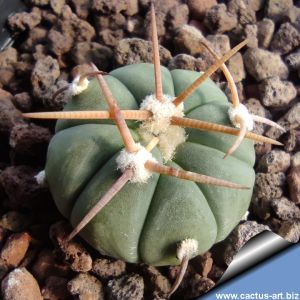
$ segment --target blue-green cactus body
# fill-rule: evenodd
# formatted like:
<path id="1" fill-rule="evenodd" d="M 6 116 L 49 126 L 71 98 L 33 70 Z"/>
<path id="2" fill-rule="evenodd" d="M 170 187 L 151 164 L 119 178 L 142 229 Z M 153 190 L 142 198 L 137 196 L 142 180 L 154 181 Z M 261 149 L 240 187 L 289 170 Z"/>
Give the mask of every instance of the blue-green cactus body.
<path id="1" fill-rule="evenodd" d="M 199 246 L 199 254 L 205 252 L 214 244 L 227 236 L 246 212 L 250 202 L 255 175 L 253 169 L 255 155 L 252 141 L 245 140 L 234 154 L 224 161 L 223 156 L 234 141 L 235 137 L 218 133 L 204 132 L 186 128 L 187 138 L 186 142 L 178 146 L 174 159 L 168 165 L 223 179 L 248 186 L 250 190 L 237 190 L 196 183 L 167 176 L 154 174 L 146 184 L 128 183 L 113 199 L 86 227 L 80 234 L 90 244 L 104 254 L 130 262 L 143 262 L 153 265 L 170 265 L 179 263 L 176 257 L 176 244 L 186 238 L 197 239 Z M 115 160 L 123 145 L 120 135 L 113 121 L 102 121 L 63 120 L 57 122 L 56 133 L 49 145 L 46 168 L 46 177 L 58 209 L 75 226 L 103 195 L 120 175 Z M 113 70 L 105 79 L 121 109 L 138 109 L 141 102 L 146 96 L 153 93 L 155 87 L 153 66 L 149 64 L 136 64 Z M 228 100 L 222 91 L 210 80 L 206 80 L 185 102 L 185 117 L 213 122 L 230 126 L 228 115 Z M 65 110 L 103 110 L 107 108 L 103 95 L 96 81 L 92 79 L 87 90 L 76 96 L 66 105 Z M 175 97 L 201 75 L 197 72 L 182 70 L 169 71 L 162 67 L 163 92 Z M 129 121 L 128 124 L 135 140 L 144 144 L 137 132 L 138 122 Z M 163 158 L 156 147 L 152 153 L 161 164 Z"/>

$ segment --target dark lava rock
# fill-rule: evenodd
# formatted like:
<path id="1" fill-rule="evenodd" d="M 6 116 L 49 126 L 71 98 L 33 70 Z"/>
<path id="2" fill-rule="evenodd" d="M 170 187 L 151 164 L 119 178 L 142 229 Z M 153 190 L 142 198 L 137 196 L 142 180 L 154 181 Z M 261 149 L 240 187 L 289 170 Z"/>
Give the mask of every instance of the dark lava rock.
<path id="1" fill-rule="evenodd" d="M 283 108 L 289 105 L 290 102 L 296 97 L 297 93 L 296 89 L 291 81 L 284 81 L 280 80 L 278 76 L 266 79 L 260 84 L 259 88 L 261 96 L 262 102 L 266 107 L 279 108 Z"/>
<path id="2" fill-rule="evenodd" d="M 107 286 L 108 298 L 110 300 L 130 300 L 132 299 L 139 300 L 143 299 L 144 289 L 144 282 L 142 277 L 136 274 L 132 274 L 128 275 L 125 275 L 117 279 L 113 279 L 109 281 Z"/>
<path id="3" fill-rule="evenodd" d="M 293 219 L 297 218 L 300 219 L 300 209 L 292 202 L 288 199 L 284 197 L 280 197 L 282 198 L 272 200 L 271 202 L 271 206 L 277 216 L 282 220 L 286 220 Z"/>
<path id="4" fill-rule="evenodd" d="M 260 159 L 258 163 L 257 170 L 259 172 L 267 173 L 271 173 L 286 172 L 286 171 L 290 166 L 290 154 L 285 152 L 286 151 L 278 150 L 272 150 L 272 151 L 266 154 Z"/>
<path id="5" fill-rule="evenodd" d="M 220 33 L 226 32 L 231 30 L 237 26 L 238 22 L 237 16 L 234 14 L 230 13 L 227 9 L 225 4 L 217 4 L 209 9 L 206 13 L 204 21 L 204 24 L 209 28 L 211 32 Z"/>
<path id="6" fill-rule="evenodd" d="M 298 219 L 294 219 L 296 220 L 290 220 L 283 222 L 278 233 L 281 236 L 286 240 L 293 243 L 297 243 L 299 241 L 300 237 L 300 220 Z"/>
<path id="7" fill-rule="evenodd" d="M 115 56 L 116 64 L 119 66 L 144 62 L 152 63 L 152 46 L 151 42 L 136 38 L 130 39 L 124 39 L 119 42 L 115 50 Z M 167 65 L 172 56 L 170 52 L 166 49 L 160 45 L 160 60 L 163 65 Z"/>
<path id="8" fill-rule="evenodd" d="M 126 269 L 126 264 L 124 261 L 120 260 L 109 259 L 101 258 L 102 259 L 97 259 L 93 261 L 93 263 L 92 272 L 97 275 L 98 278 L 106 280 L 109 279 L 117 277 L 125 273 Z"/>
<path id="9" fill-rule="evenodd" d="M 94 42 L 83 42 L 75 45 L 75 46 L 72 50 L 72 58 L 74 62 L 76 65 L 93 62 L 97 67 L 103 71 L 107 70 L 107 69 L 110 65 L 110 61 L 112 60 L 113 54 L 112 50 L 109 48 L 98 43 Z"/>
<path id="10" fill-rule="evenodd" d="M 40 24 L 41 20 L 41 11 L 37 8 L 33 8 L 31 12 L 24 12 L 16 13 L 8 17 L 8 25 L 12 31 L 24 31 L 29 29 L 30 30 Z"/>
<path id="11" fill-rule="evenodd" d="M 49 199 L 49 195 L 47 189 L 39 185 L 34 177 L 36 175 L 37 171 L 31 167 L 19 165 L 20 166 L 12 166 L 8 167 L 0 173 L 0 185 L 5 195 L 5 205 L 13 209 L 26 208 L 32 208 L 41 205 L 41 198 L 44 199 L 42 206 L 48 201 L 45 201 Z"/>
<path id="12" fill-rule="evenodd" d="M 249 48 L 244 55 L 244 61 L 246 68 L 250 75 L 254 77 L 258 81 L 271 77 L 277 76 L 285 80 L 288 76 L 288 69 L 282 60 L 279 54 L 273 53 L 269 51 L 257 48 Z"/>
<path id="13" fill-rule="evenodd" d="M 300 166 L 296 166 L 298 167 L 291 168 L 291 169 L 288 174 L 287 179 L 289 190 L 290 196 L 292 200 L 293 201 L 297 204 L 299 204 L 300 202 Z"/>
<path id="14" fill-rule="evenodd" d="M 50 55 L 46 57 L 38 60 L 36 63 L 31 76 L 31 80 L 33 88 L 33 92 L 34 96 L 40 99 L 43 99 L 44 95 L 49 88 L 54 85 L 56 81 L 60 75 L 60 69 L 57 60 L 52 58 Z"/>
<path id="15" fill-rule="evenodd" d="M 264 231 L 270 229 L 266 226 L 261 224 L 259 224 L 255 221 L 247 221 L 237 226 L 226 240 L 225 242 L 226 244 L 224 254 L 224 260 L 227 265 L 229 265 L 237 253 L 242 247 L 246 242 L 256 235 Z"/>
<path id="16" fill-rule="evenodd" d="M 67 243 L 65 240 L 69 231 L 70 227 L 64 221 L 53 224 L 50 228 L 50 234 L 49 232 L 50 237 L 53 242 L 58 248 L 63 258 L 70 266 L 73 271 L 78 272 L 89 272 L 92 268 L 92 259 L 90 255 L 84 247 L 79 243 L 73 240 Z"/>
<path id="17" fill-rule="evenodd" d="M 91 299 L 104 300 L 104 294 L 102 284 L 97 278 L 91 275 L 82 273 L 73 278 L 71 281 L 68 282 L 68 289 L 71 294 L 75 297 L 81 299 L 87 299 L 85 300 Z"/>

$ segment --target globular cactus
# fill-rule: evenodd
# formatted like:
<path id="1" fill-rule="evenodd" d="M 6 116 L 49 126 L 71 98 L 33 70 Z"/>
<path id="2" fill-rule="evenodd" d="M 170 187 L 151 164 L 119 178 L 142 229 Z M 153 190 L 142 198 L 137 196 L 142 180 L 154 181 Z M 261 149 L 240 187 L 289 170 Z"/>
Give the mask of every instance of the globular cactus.
<path id="1" fill-rule="evenodd" d="M 252 140 L 280 144 L 273 140 L 248 132 L 253 121 L 271 122 L 249 114 L 247 110 L 239 103 L 235 86 L 224 62 L 246 43 L 242 43 L 220 59 L 209 49 L 217 62 L 203 74 L 185 70 L 169 70 L 159 65 L 158 45 L 156 34 L 154 10 L 152 6 L 154 64 L 134 64 L 117 69 L 104 76 L 95 67 L 95 72 L 77 77 L 69 88 L 73 95 L 63 112 L 24 114 L 30 117 L 66 119 L 57 121 L 56 132 L 49 146 L 45 171 L 48 184 L 58 209 L 72 224 L 75 228 L 67 240 L 78 234 L 101 253 L 133 263 L 143 262 L 156 266 L 181 264 L 182 271 L 171 292 L 178 286 L 189 259 L 210 249 L 212 245 L 224 239 L 242 218 L 249 206 L 255 177 L 253 169 L 255 154 Z M 230 83 L 233 99 L 231 107 L 225 95 L 208 77 L 220 66 Z M 239 142 L 234 143 L 236 134 Z M 90 81 L 86 78 L 97 77 Z"/>

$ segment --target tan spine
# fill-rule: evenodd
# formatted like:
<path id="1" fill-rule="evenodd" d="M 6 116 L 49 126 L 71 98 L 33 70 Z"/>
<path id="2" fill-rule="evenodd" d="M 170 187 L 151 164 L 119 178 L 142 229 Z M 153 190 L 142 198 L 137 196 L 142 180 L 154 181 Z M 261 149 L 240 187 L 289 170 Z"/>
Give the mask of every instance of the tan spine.
<path id="1" fill-rule="evenodd" d="M 177 117 L 172 117 L 171 122 L 172 125 L 174 125 L 191 128 L 213 132 L 217 132 L 238 136 L 240 130 L 235 128 L 218 124 L 193 119 Z M 267 143 L 282 146 L 282 143 L 279 142 L 270 138 L 255 134 L 251 132 L 246 132 L 245 137 L 254 141 L 262 143 Z"/>
<path id="2" fill-rule="evenodd" d="M 153 59 L 155 74 L 155 89 L 156 89 L 155 93 L 156 97 L 159 101 L 163 101 L 163 91 L 162 87 L 161 70 L 160 62 L 159 47 L 158 38 L 156 20 L 154 5 L 155 4 L 151 3 L 151 17 L 152 37 L 153 58 Z"/>
<path id="3" fill-rule="evenodd" d="M 237 89 L 236 85 L 232 76 L 224 62 L 220 67 L 227 81 L 231 92 L 232 98 L 232 103 L 234 108 L 238 107 L 239 103 L 240 103 Z M 203 42 L 200 43 L 210 52 L 210 53 L 216 60 L 220 59 L 215 53 L 208 45 Z"/>
<path id="4" fill-rule="evenodd" d="M 181 170 L 167 166 L 160 165 L 157 163 L 150 161 L 145 162 L 145 166 L 148 170 L 161 174 L 175 177 L 181 179 L 188 180 L 204 184 L 215 185 L 224 187 L 228 188 L 239 189 L 248 189 L 248 187 L 238 184 L 233 183 L 223 180 L 204 175 L 199 174 L 192 172 Z"/>
<path id="5" fill-rule="evenodd" d="M 122 137 L 125 147 L 128 152 L 136 152 L 138 149 L 136 144 L 132 136 L 124 118 L 123 117 L 115 99 L 114 98 L 111 92 L 102 75 L 98 74 L 96 78 L 103 92 L 104 96 L 105 99 L 109 107 L 109 109 L 114 119 Z M 96 72 L 99 71 L 96 66 L 92 64 L 93 67 Z"/>
<path id="6" fill-rule="evenodd" d="M 247 41 L 248 40 L 245 40 L 226 53 L 222 58 L 217 60 L 215 64 L 214 64 L 203 74 L 197 79 L 186 89 L 178 96 L 177 95 L 176 99 L 172 102 L 177 106 L 181 103 L 199 87 L 206 79 L 210 76 L 224 63 L 244 46 L 246 45 Z"/>
<path id="7" fill-rule="evenodd" d="M 58 112 L 47 112 L 27 113 L 23 113 L 22 116 L 26 118 L 47 119 L 113 119 L 109 111 L 60 111 Z M 131 120 L 145 120 L 152 116 L 151 112 L 144 110 L 122 110 L 121 113 L 124 119 Z"/>

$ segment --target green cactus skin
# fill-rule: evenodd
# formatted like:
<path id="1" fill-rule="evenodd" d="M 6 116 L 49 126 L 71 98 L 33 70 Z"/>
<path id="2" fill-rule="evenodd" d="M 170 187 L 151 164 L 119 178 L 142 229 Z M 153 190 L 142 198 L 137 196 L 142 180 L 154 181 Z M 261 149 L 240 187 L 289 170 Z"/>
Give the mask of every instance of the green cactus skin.
<path id="1" fill-rule="evenodd" d="M 255 157 L 253 142 L 246 139 L 232 156 L 224 160 L 224 154 L 232 144 L 235 137 L 223 134 L 205 132 L 192 129 L 186 129 L 188 137 L 186 142 L 178 146 L 174 159 L 168 165 L 223 179 L 248 186 L 250 190 L 237 190 L 201 184 L 162 175 L 154 174 L 146 184 L 128 183 L 100 213 L 79 233 L 85 240 L 101 253 L 133 263 L 142 262 L 157 266 L 179 264 L 176 254 L 176 246 L 182 239 L 191 238 L 198 240 L 200 254 L 206 251 L 217 242 L 223 240 L 239 222 L 247 210 L 250 202 L 255 175 L 253 168 Z M 56 133 L 49 146 L 46 167 L 46 177 L 58 209 L 75 226 L 103 195 L 120 175 L 116 165 L 115 159 L 123 145 L 120 135 L 113 121 L 61 120 L 57 122 Z M 155 90 L 154 73 L 153 64 L 134 64 L 114 70 L 105 79 L 121 109 L 137 109 L 144 98 Z M 224 93 L 210 80 L 206 80 L 184 103 L 186 117 L 213 122 L 225 125 L 231 125 L 228 116 L 228 101 Z M 92 80 L 87 90 L 76 96 L 66 105 L 65 110 L 103 110 L 108 108 L 96 80 Z M 163 93 L 176 96 L 200 76 L 198 72 L 183 70 L 169 70 L 162 68 Z M 143 143 L 136 130 L 138 122 L 129 121 L 128 124 L 135 140 Z M 159 150 L 155 148 L 153 154 L 159 162 L 163 162 Z"/>

